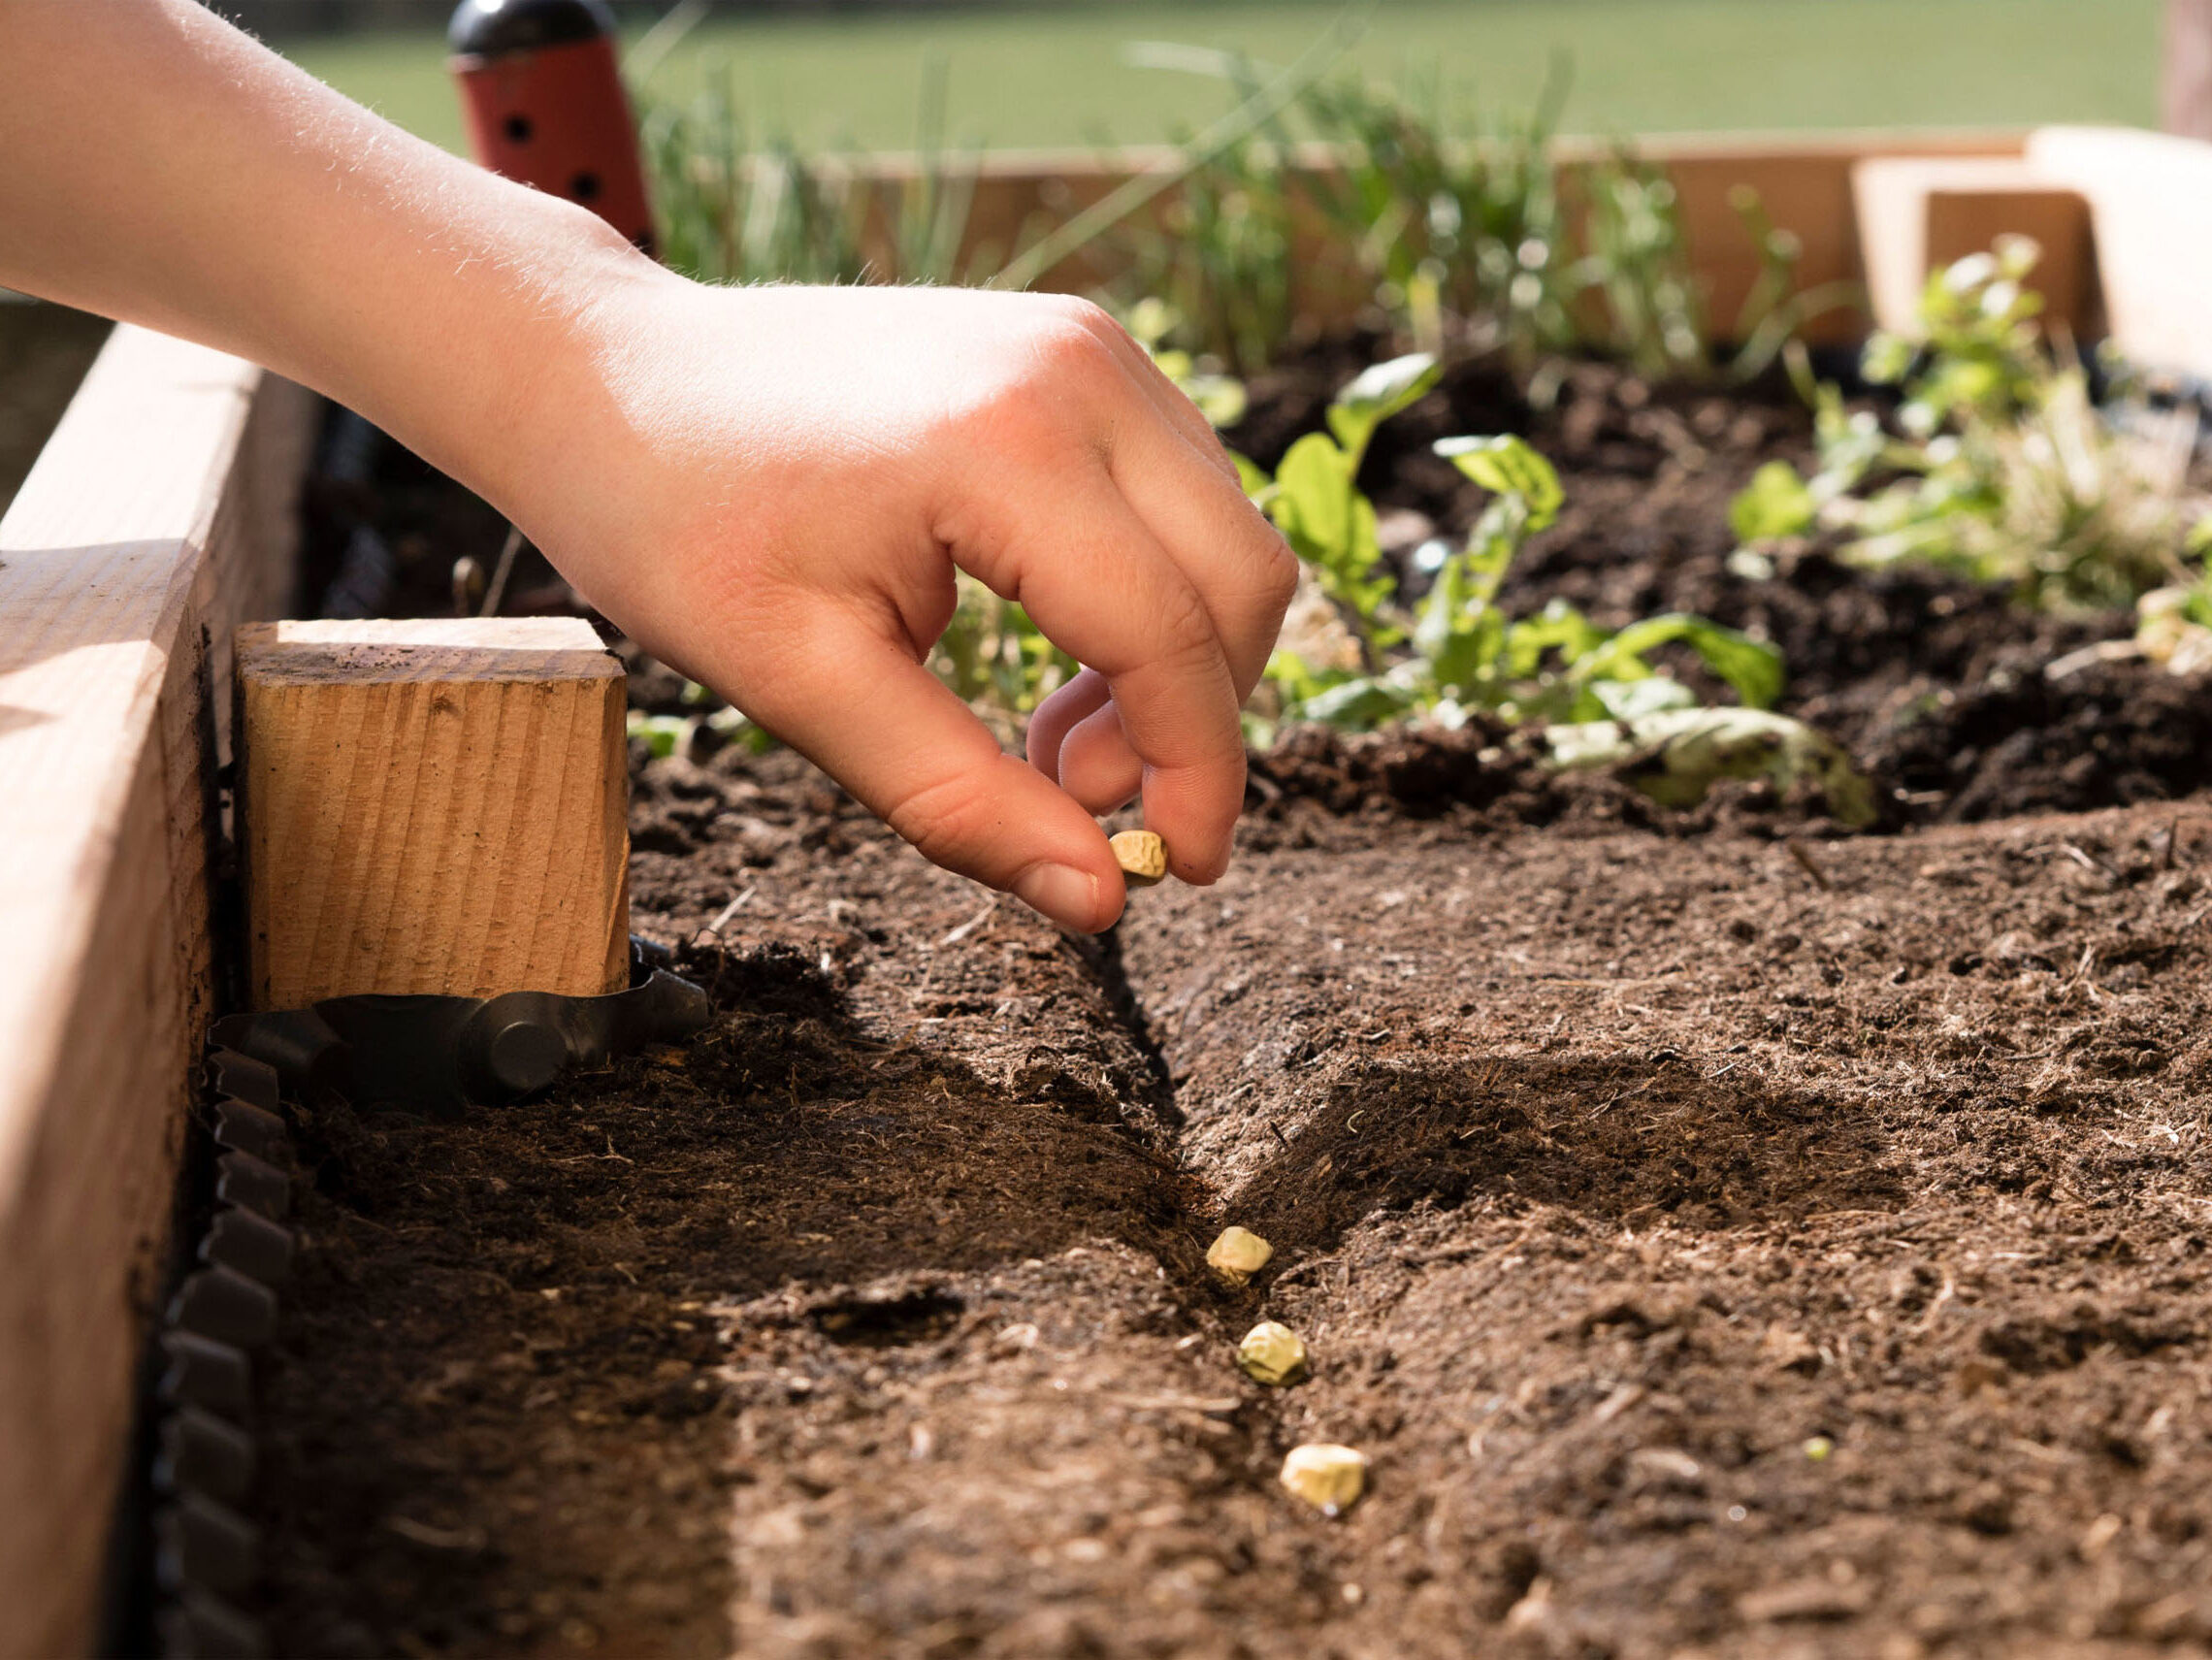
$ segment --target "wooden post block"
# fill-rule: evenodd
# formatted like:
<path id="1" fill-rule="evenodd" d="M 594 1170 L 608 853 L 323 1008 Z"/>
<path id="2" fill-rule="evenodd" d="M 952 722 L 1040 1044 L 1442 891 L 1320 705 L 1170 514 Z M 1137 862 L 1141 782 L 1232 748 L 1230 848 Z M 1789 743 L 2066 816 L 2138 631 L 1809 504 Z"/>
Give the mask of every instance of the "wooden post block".
<path id="1" fill-rule="evenodd" d="M 2082 192 L 2094 214 L 2097 268 L 2111 341 L 2128 359 L 2144 368 L 2212 378 L 2212 304 L 2208 304 L 2204 272 L 2212 250 L 2212 143 L 2123 128 L 2051 127 L 2031 134 L 2026 153 L 2043 175 Z"/>
<path id="2" fill-rule="evenodd" d="M 298 1007 L 327 997 L 368 993 L 490 995 L 520 990 L 600 995 L 627 983 L 628 920 L 624 670 L 582 619 L 527 619 L 284 622 L 244 626 L 237 632 L 240 821 L 252 999 L 259 1008 Z"/>
<path id="3" fill-rule="evenodd" d="M 1851 174 L 1871 309 L 1880 328 L 1917 337 L 1919 299 L 1928 275 L 1970 254 L 1987 251 L 2001 235 L 2026 235 L 2041 244 L 2042 256 L 2027 284 L 2043 296 L 2045 323 L 2063 325 L 2080 339 L 2090 331 L 2092 295 L 2089 205 L 2079 192 L 2019 157 L 1912 157 L 1862 159 Z"/>

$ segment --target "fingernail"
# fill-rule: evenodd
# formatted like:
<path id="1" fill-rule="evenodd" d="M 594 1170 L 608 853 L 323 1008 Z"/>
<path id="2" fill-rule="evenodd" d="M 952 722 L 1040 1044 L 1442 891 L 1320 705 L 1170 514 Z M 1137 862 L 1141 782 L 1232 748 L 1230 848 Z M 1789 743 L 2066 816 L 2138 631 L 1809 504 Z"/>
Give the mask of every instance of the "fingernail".
<path id="1" fill-rule="evenodd" d="M 1045 863 L 1032 866 L 1018 878 L 1013 889 L 1018 897 L 1034 909 L 1072 928 L 1089 932 L 1098 909 L 1098 878 L 1067 865 Z"/>

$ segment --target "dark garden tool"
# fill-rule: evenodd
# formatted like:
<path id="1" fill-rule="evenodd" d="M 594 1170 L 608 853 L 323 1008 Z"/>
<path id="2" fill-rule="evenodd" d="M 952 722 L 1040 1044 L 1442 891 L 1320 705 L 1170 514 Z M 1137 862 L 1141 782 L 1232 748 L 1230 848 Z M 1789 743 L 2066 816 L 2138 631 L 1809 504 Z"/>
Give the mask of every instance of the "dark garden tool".
<path id="1" fill-rule="evenodd" d="M 358 995 L 322 1000 L 309 1008 L 238 1015 L 217 1022 L 210 1034 L 212 1045 L 273 1066 L 288 1091 L 331 1090 L 357 1106 L 384 1105 L 438 1118 L 457 1117 L 468 1104 L 499 1105 L 525 1097 L 546 1087 L 570 1062 L 596 1063 L 654 1043 L 680 1041 L 703 1027 L 711 1015 L 707 994 L 699 987 L 654 964 L 642 943 L 633 940 L 632 984 L 624 991 L 595 997 L 519 991 L 488 998 L 442 995 Z"/>

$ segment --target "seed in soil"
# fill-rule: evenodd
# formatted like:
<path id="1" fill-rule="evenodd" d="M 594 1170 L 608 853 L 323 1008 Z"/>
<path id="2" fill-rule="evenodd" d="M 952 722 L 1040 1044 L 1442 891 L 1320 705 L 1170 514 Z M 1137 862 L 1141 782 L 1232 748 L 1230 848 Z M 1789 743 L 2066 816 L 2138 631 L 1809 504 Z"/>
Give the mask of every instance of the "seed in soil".
<path id="1" fill-rule="evenodd" d="M 1166 860 L 1163 840 L 1157 833 L 1147 830 L 1124 830 L 1110 836 L 1110 846 L 1129 886 L 1152 886 L 1160 881 L 1166 873 Z"/>
<path id="2" fill-rule="evenodd" d="M 1353 1448 L 1336 1444 L 1304 1444 L 1287 1453 L 1279 1478 L 1283 1486 L 1298 1498 L 1331 1517 L 1344 1514 L 1362 1497 L 1368 1461 L 1365 1455 Z"/>
<path id="3" fill-rule="evenodd" d="M 1223 1229 L 1207 1252 L 1206 1259 L 1211 1269 L 1226 1284 L 1240 1288 L 1272 1258 L 1273 1249 L 1267 1241 L 1241 1227 L 1233 1225 Z"/>
<path id="4" fill-rule="evenodd" d="M 1238 1345 L 1237 1361 L 1242 1370 L 1257 1383 L 1270 1386 L 1289 1384 L 1307 1376 L 1308 1352 L 1304 1342 L 1295 1331 L 1276 1321 L 1263 1321 L 1252 1328 Z"/>

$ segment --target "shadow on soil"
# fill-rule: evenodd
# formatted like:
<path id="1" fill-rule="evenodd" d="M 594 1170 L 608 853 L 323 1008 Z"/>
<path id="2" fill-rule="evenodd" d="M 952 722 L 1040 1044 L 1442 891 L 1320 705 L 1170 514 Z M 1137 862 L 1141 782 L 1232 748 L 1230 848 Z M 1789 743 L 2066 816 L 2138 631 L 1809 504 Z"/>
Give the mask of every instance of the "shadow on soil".
<path id="1" fill-rule="evenodd" d="M 1668 1058 L 1645 1068 L 1586 1058 L 1503 1058 L 1453 1066 L 1360 1065 L 1332 1084 L 1327 1104 L 1264 1165 L 1233 1186 L 1230 1208 L 1273 1241 L 1311 1249 L 1331 1248 L 1347 1229 L 1376 1209 L 1403 1210 L 1426 1200 L 1448 1209 L 1480 1196 L 1553 1205 L 1617 1222 L 1657 1217 L 1695 1226 L 1734 1226 L 1839 1209 L 1890 1209 L 1902 1203 L 1905 1189 L 1876 1123 L 1813 1094 L 1766 1091 L 1753 1080 L 1708 1080 L 1688 1063 Z"/>

